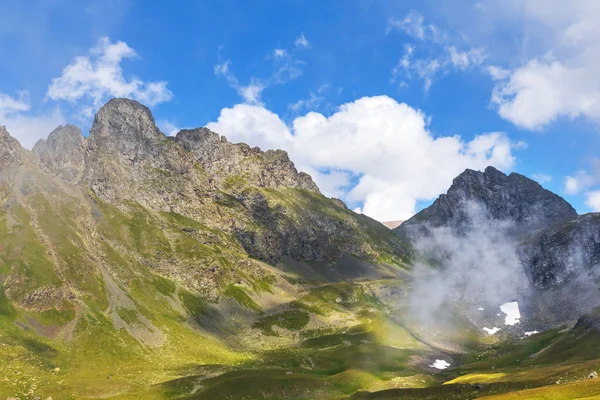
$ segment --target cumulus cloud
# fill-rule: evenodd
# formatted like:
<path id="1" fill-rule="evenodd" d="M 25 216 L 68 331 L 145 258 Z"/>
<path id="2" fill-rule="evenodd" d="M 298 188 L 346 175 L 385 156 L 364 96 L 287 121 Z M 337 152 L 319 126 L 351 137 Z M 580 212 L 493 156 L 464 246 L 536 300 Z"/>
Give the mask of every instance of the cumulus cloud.
<path id="1" fill-rule="evenodd" d="M 522 21 L 522 40 L 527 43 L 525 61 L 518 66 L 511 68 L 498 67 L 490 72 L 496 83 L 491 100 L 498 108 L 499 115 L 519 126 L 529 129 L 539 129 L 560 118 L 572 119 L 583 116 L 596 120 L 600 117 L 600 78 L 597 72 L 600 68 L 600 23 L 600 2 L 589 0 L 567 2 L 556 0 L 526 0 L 505 2 L 491 1 L 485 2 L 493 13 L 500 7 L 513 15 L 519 15 Z"/>
<path id="2" fill-rule="evenodd" d="M 585 202 L 586 206 L 590 208 L 592 211 L 596 212 L 600 212 L 600 190 L 596 190 L 586 193 L 585 198 Z"/>
<path id="3" fill-rule="evenodd" d="M 55 100 L 65 100 L 72 103 L 76 103 L 80 106 L 82 114 L 87 117 L 91 113 L 110 97 L 128 97 L 136 99 L 150 106 L 163 102 L 169 101 L 173 96 L 165 81 L 145 82 L 135 77 L 127 79 L 124 75 L 121 63 L 126 59 L 137 57 L 137 53 L 123 41 L 111 42 L 109 38 L 105 37 L 100 39 L 96 47 L 92 48 L 88 55 L 76 57 L 71 63 L 64 68 L 60 77 L 52 79 L 47 92 L 47 98 Z"/>
<path id="4" fill-rule="evenodd" d="M 586 190 L 595 185 L 600 184 L 600 159 L 592 159 L 592 165 L 589 171 L 585 170 L 580 170 L 575 174 L 566 177 L 564 183 L 564 190 L 566 194 L 573 195 L 578 194 Z"/>
<path id="5" fill-rule="evenodd" d="M 18 140 L 24 148 L 31 149 L 38 140 L 42 138 L 46 138 L 49 133 L 59 125 L 64 124 L 65 120 L 59 108 L 55 108 L 45 113 L 31 113 L 31 108 L 28 92 L 20 92 L 16 98 L 6 94 L 0 93 L 0 124 L 6 126 L 9 133 Z"/>
<path id="6" fill-rule="evenodd" d="M 425 93 L 429 90 L 435 79 L 452 71 L 462 71 L 479 66 L 484 62 L 486 55 L 483 48 L 472 48 L 458 40 L 451 39 L 449 35 L 434 25 L 425 23 L 423 16 L 412 10 L 404 19 L 397 19 L 393 18 L 389 20 L 386 33 L 400 30 L 419 42 L 417 44 L 404 44 L 404 53 L 392 71 L 392 83 L 400 80 L 400 86 L 407 86 L 406 79 L 418 78 L 423 81 Z M 459 49 L 459 44 L 466 49 Z"/>
<path id="7" fill-rule="evenodd" d="M 233 141 L 241 141 L 264 148 L 281 148 L 287 150 L 299 168 L 313 174 L 325 193 L 334 196 L 340 196 L 350 204 L 362 205 L 362 212 L 381 221 L 406 219 L 414 214 L 417 200 L 430 200 L 447 189 L 454 177 L 467 168 L 482 169 L 491 164 L 501 169 L 510 169 L 514 163 L 513 149 L 522 145 L 511 142 L 506 135 L 496 132 L 482 134 L 467 142 L 458 136 L 434 136 L 427 128 L 426 118 L 423 113 L 386 96 L 363 97 L 343 105 L 330 117 L 314 112 L 310 112 L 293 120 L 289 127 L 277 115 L 261 106 L 242 104 L 223 109 L 217 121 L 208 125 L 209 128 L 226 136 Z"/>

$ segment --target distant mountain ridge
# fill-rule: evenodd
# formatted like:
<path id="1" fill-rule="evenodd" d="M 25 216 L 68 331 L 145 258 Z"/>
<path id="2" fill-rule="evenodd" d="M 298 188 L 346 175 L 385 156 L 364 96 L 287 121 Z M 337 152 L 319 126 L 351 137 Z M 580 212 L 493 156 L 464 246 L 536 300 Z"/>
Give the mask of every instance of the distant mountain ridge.
<path id="1" fill-rule="evenodd" d="M 537 182 L 517 173 L 505 174 L 493 167 L 489 166 L 482 172 L 468 169 L 455 178 L 447 193 L 440 195 L 432 205 L 422 210 L 397 228 L 396 232 L 410 234 L 410 230 L 424 222 L 430 227 L 449 226 L 459 227 L 466 217 L 463 206 L 465 202 L 474 202 L 484 205 L 493 219 L 511 221 L 523 232 L 529 232 L 558 222 L 572 219 L 577 217 L 577 213 L 571 205 L 559 196 L 541 187 Z"/>
<path id="2" fill-rule="evenodd" d="M 421 211 L 394 230 L 396 234 L 408 241 L 417 241 L 439 227 L 449 228 L 459 237 L 474 224 L 488 224 L 492 221 L 504 222 L 507 228 L 505 234 L 511 237 L 525 273 L 533 287 L 541 292 L 531 295 L 536 307 L 542 308 L 559 320 L 571 319 L 574 313 L 590 310 L 600 304 L 600 295 L 596 282 L 600 274 L 600 212 L 579 216 L 573 207 L 561 197 L 541 187 L 537 182 L 517 173 L 507 175 L 492 167 L 487 167 L 484 172 L 467 170 L 455 178 L 447 193 L 439 196 L 432 205 Z M 474 204 L 481 208 L 485 214 L 481 221 L 472 221 L 471 209 Z M 571 296 L 573 292 L 579 293 L 579 300 Z"/>

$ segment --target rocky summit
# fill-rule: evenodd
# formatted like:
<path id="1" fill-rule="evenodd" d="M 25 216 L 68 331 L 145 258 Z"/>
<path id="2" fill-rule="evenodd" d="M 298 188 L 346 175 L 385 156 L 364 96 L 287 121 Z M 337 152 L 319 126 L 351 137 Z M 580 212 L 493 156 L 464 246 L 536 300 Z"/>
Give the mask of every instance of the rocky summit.
<path id="1" fill-rule="evenodd" d="M 510 221 L 521 232 L 529 232 L 549 225 L 558 222 L 572 219 L 578 217 L 575 209 L 567 202 L 559 196 L 545 189 L 538 183 L 522 175 L 515 173 L 507 175 L 491 166 L 481 172 L 468 169 L 454 179 L 452 184 L 446 193 L 439 196 L 432 205 L 424 209 L 398 227 L 397 232 L 401 233 L 410 231 L 415 226 L 421 225 L 425 222 L 429 227 L 452 226 L 458 229 L 469 218 L 465 204 L 470 202 L 482 205 L 492 219 Z"/>
<path id="2" fill-rule="evenodd" d="M 0 360 L 0 398 L 29 399 L 384 399 L 483 398 L 519 392 L 520 398 L 548 398 L 545 393 L 596 393 L 590 383 L 600 362 L 598 321 L 599 214 L 578 215 L 566 201 L 518 173 L 507 175 L 491 167 L 482 172 L 468 170 L 456 178 L 446 194 L 394 230 L 323 195 L 310 176 L 297 169 L 284 150 L 261 150 L 243 143 L 233 143 L 206 128 L 184 130 L 168 138 L 157 128 L 150 109 L 130 99 L 112 99 L 98 110 L 88 136 L 72 125 L 59 126 L 28 152 L 0 126 Z M 493 249 L 485 248 L 467 258 L 472 242 L 438 258 L 419 253 L 418 239 L 442 230 L 446 244 L 469 238 L 473 214 L 469 205 L 474 203 L 485 221 L 499 221 L 501 230 L 492 237 L 513 253 L 530 288 L 501 301 L 519 301 L 522 315 L 505 321 L 506 304 L 494 304 L 478 285 L 490 279 L 501 286 L 506 266 L 500 262 L 481 270 L 494 272 L 493 277 L 469 275 L 463 281 L 475 295 L 467 298 L 448 271 L 464 264 L 474 265 Z"/>

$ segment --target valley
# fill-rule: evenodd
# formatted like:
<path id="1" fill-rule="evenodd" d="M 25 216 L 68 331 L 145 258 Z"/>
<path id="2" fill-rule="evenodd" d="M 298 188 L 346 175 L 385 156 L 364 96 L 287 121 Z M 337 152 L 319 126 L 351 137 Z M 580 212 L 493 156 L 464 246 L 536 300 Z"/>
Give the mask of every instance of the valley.
<path id="1" fill-rule="evenodd" d="M 599 214 L 578 215 L 566 201 L 520 174 L 505 175 L 491 166 L 483 172 L 466 170 L 434 204 L 392 230 L 365 215 L 354 213 L 341 200 L 326 198 L 309 175 L 297 170 L 284 151 L 262 150 L 231 142 L 206 128 L 182 131 L 174 137 L 167 137 L 157 128 L 150 110 L 131 99 L 113 99 L 99 110 L 87 138 L 75 126 L 60 127 L 28 152 L 2 127 L 0 132 L 0 399 L 311 399 L 334 400 L 383 399 L 600 399 L 600 300 L 597 264 L 600 256 Z M 505 305 L 515 303 L 521 314 L 509 324 Z"/>

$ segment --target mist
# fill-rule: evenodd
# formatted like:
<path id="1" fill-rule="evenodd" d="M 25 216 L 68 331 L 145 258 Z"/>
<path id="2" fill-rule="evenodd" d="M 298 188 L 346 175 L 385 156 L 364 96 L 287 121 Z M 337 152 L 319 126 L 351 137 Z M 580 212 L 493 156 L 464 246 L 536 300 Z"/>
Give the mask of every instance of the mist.
<path id="1" fill-rule="evenodd" d="M 439 227 L 426 226 L 420 233 L 412 237 L 412 244 L 416 254 L 413 270 L 415 278 L 410 299 L 410 305 L 416 317 L 425 323 L 437 323 L 451 305 L 456 305 L 472 314 L 486 312 L 500 313 L 499 305 L 521 299 L 531 288 L 518 255 L 516 242 L 509 233 L 515 229 L 514 222 L 493 219 L 485 207 L 475 202 L 466 202 L 461 205 L 460 217 L 449 226 Z"/>

